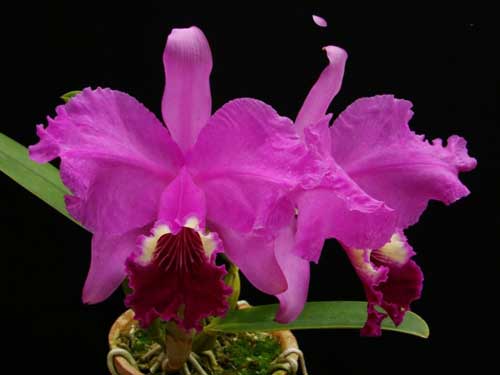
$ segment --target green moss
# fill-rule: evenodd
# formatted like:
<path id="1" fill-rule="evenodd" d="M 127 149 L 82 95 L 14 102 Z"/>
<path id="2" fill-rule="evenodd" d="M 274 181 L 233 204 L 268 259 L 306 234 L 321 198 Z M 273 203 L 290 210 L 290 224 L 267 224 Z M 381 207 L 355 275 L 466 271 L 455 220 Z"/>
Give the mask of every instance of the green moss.
<path id="1" fill-rule="evenodd" d="M 214 350 L 217 360 L 222 368 L 215 372 L 218 375 L 268 375 L 270 371 L 269 367 L 271 362 L 280 354 L 281 349 L 277 340 L 272 336 L 262 333 L 243 333 L 241 334 L 228 334 L 221 336 L 218 340 L 219 343 Z"/>
<path id="2" fill-rule="evenodd" d="M 270 364 L 281 352 L 280 343 L 272 336 L 265 333 L 241 333 L 239 334 L 223 334 L 218 336 L 213 350 L 218 366 L 213 366 L 207 356 L 199 353 L 199 360 L 204 369 L 211 375 L 270 375 Z M 140 370 L 146 374 L 161 374 L 161 362 L 164 357 L 163 343 L 157 341 L 157 337 L 150 331 L 144 330 L 133 324 L 128 332 L 122 332 L 117 341 L 117 346 L 129 351 L 135 359 Z M 151 367 L 155 370 L 150 372 Z"/>

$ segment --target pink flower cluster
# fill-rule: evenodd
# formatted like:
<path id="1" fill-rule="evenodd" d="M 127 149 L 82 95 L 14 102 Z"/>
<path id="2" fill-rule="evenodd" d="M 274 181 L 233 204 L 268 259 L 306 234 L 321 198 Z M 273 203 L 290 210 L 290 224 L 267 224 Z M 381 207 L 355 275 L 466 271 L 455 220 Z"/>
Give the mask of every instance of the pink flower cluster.
<path id="1" fill-rule="evenodd" d="M 356 100 L 331 123 L 332 116 L 325 111 L 340 89 L 347 57 L 346 51 L 334 46 L 323 47 L 330 61 L 307 96 L 294 121 L 281 116 L 270 106 L 256 99 L 235 99 L 212 113 L 209 78 L 212 67 L 211 50 L 202 30 L 192 27 L 173 30 L 168 38 L 163 58 L 166 82 L 162 103 L 163 123 L 135 99 L 125 93 L 109 89 L 85 89 L 66 104 L 58 107 L 56 118 L 48 118 L 48 127 L 38 126 L 39 143 L 30 147 L 31 159 L 43 163 L 61 157 L 61 178 L 72 194 L 66 197 L 67 210 L 93 234 L 91 265 L 83 292 L 84 303 L 96 303 L 105 299 L 128 277 L 132 291 L 126 302 L 145 326 L 157 317 L 176 321 L 186 329 L 201 329 L 201 319 L 226 313 L 229 289 L 223 282 L 224 268 L 215 264 L 216 255 L 223 252 L 259 290 L 280 299 L 277 321 L 289 322 L 299 315 L 307 298 L 310 261 L 318 262 L 325 238 L 335 238 L 340 242 L 364 285 L 368 302 L 368 319 L 362 333 L 369 335 L 380 335 L 380 322 L 387 315 L 374 308 L 381 305 L 397 325 L 401 322 L 411 302 L 420 296 L 423 278 L 403 231 L 418 220 L 430 199 L 449 204 L 470 193 L 458 178 L 459 172 L 472 170 L 477 162 L 467 154 L 465 139 L 451 135 L 445 147 L 439 139 L 429 142 L 411 131 L 408 124 L 412 116 L 411 102 L 384 95 Z M 315 17 L 315 22 L 326 26 L 326 21 Z"/>

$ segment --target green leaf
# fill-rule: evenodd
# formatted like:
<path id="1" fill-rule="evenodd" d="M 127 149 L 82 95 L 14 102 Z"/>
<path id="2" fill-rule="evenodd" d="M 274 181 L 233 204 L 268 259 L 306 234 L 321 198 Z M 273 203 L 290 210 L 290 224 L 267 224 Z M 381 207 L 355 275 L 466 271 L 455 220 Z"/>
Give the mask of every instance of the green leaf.
<path id="1" fill-rule="evenodd" d="M 73 90 L 75 91 L 71 91 L 64 94 L 60 97 L 65 103 L 68 103 L 72 98 L 82 92 L 79 90 Z"/>
<path id="2" fill-rule="evenodd" d="M 64 196 L 69 192 L 60 180 L 58 169 L 49 164 L 38 164 L 29 159 L 27 148 L 18 143 L 0 132 L 0 171 L 4 173 L 26 189 L 41 199 L 71 220 L 80 225 L 70 216 L 65 207 Z"/>
<path id="3" fill-rule="evenodd" d="M 278 308 L 278 304 L 259 306 L 241 310 L 229 311 L 227 317 L 216 319 L 204 328 L 209 332 L 228 332 L 235 333 L 245 331 L 271 331 L 288 329 L 292 330 L 305 329 L 361 329 L 366 321 L 367 314 L 366 310 L 367 306 L 366 302 L 344 301 L 326 301 L 324 302 L 311 302 L 307 303 L 301 315 L 294 321 L 288 324 L 281 324 L 274 321 L 275 314 Z M 409 334 L 424 338 L 429 337 L 429 328 L 425 321 L 415 313 L 408 311 L 402 324 L 396 327 L 389 319 L 385 319 L 382 325 L 382 329 Z"/>

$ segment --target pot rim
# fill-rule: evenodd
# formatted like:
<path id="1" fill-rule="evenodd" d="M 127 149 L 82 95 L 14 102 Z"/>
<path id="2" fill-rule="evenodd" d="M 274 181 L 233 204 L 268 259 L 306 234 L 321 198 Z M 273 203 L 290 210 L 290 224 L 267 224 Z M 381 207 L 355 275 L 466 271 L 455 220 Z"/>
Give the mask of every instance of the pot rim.
<path id="1" fill-rule="evenodd" d="M 135 313 L 130 308 L 117 318 L 110 329 L 108 336 L 108 342 L 110 350 L 117 349 L 116 340 L 122 331 L 128 328 L 134 321 Z M 265 332 L 277 338 L 283 351 L 293 349 L 298 350 L 299 348 L 296 338 L 290 330 L 282 330 L 280 331 Z M 124 375 L 145 375 L 132 365 L 125 357 L 117 355 L 113 357 L 114 365 L 118 373 Z M 251 307 L 246 301 L 238 301 L 238 309 L 243 309 Z M 299 355 L 293 351 L 288 357 L 295 361 L 299 361 Z M 282 373 L 285 374 L 284 370 Z"/>

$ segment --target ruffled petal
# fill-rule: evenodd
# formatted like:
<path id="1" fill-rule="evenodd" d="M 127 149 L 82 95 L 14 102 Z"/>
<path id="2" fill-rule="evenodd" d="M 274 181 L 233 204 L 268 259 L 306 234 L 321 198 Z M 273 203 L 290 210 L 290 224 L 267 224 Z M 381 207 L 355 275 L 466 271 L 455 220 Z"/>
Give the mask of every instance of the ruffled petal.
<path id="1" fill-rule="evenodd" d="M 144 328 L 149 326 L 155 318 L 160 318 L 167 321 L 171 320 L 176 322 L 186 330 L 195 329 L 202 330 L 201 320 L 210 316 L 219 316 L 224 315 L 228 308 L 227 298 L 231 293 L 231 289 L 225 285 L 223 279 L 226 272 L 223 266 L 216 266 L 215 261 L 216 254 L 222 251 L 222 244 L 215 233 L 206 234 L 188 226 L 178 228 L 177 232 L 172 232 L 166 224 L 158 223 L 149 236 L 144 236 L 139 250 L 133 255 L 127 259 L 126 268 L 132 293 L 127 296 L 125 304 L 133 309 L 136 317 Z"/>
<path id="2" fill-rule="evenodd" d="M 168 127 L 173 138 L 183 151 L 187 151 L 194 145 L 200 131 L 207 121 L 211 113 L 211 96 L 209 78 L 212 67 L 212 57 L 208 42 L 202 31 L 196 27 L 181 29 L 173 29 L 168 37 L 163 57 L 166 79 L 166 83 L 162 103 L 162 110 L 163 118 Z"/>
<path id="3" fill-rule="evenodd" d="M 92 253 L 90 269 L 84 286 L 82 298 L 84 303 L 92 304 L 100 302 L 104 300 L 110 296 L 116 288 L 118 288 L 125 278 L 125 261 L 134 251 L 137 245 L 137 239 L 142 235 L 149 231 L 145 228 L 130 231 L 122 235 L 116 236 L 110 236 L 99 233 L 94 234 L 92 240 Z"/>
<path id="4" fill-rule="evenodd" d="M 333 157 L 338 163 L 365 191 L 376 199 L 381 200 L 397 211 L 397 227 L 405 228 L 416 222 L 431 198 L 449 204 L 466 195 L 470 192 L 458 179 L 459 172 L 468 171 L 476 167 L 476 160 L 468 156 L 465 140 L 457 136 L 451 136 L 446 147 L 442 146 L 441 140 L 437 139 L 430 144 L 423 137 L 414 133 L 409 129 L 408 122 L 412 116 L 411 103 L 404 100 L 399 100 L 389 95 L 358 99 L 340 115 L 331 128 L 332 150 Z"/>
<path id="5" fill-rule="evenodd" d="M 379 246 L 387 242 L 394 230 L 394 212 L 381 202 L 374 200 L 365 194 L 344 175 L 338 174 L 330 185 L 335 187 L 319 188 L 297 194 L 296 201 L 298 209 L 298 227 L 296 239 L 297 243 L 295 249 L 296 254 L 308 260 L 318 262 L 325 238 L 334 238 L 344 244 L 358 244 L 358 246 L 368 247 L 372 245 Z"/>
<path id="6" fill-rule="evenodd" d="M 314 159 L 298 136 L 289 119 L 279 116 L 269 105 L 253 99 L 239 99 L 227 103 L 211 117 L 207 126 L 203 129 L 191 154 L 187 156 L 187 165 L 197 185 L 205 191 L 207 200 L 207 218 L 220 227 L 226 227 L 242 232 L 257 230 L 270 229 L 269 216 L 283 200 L 287 193 L 299 186 L 315 186 L 326 169 L 320 160 Z M 288 214 L 293 216 L 293 206 L 289 205 Z"/>
<path id="7" fill-rule="evenodd" d="M 383 320 L 387 315 L 377 310 L 376 306 L 382 307 L 397 325 L 402 323 L 405 313 L 410 309 L 410 303 L 418 299 L 421 294 L 423 279 L 423 275 L 418 265 L 411 259 L 415 254 L 402 231 L 398 231 L 386 245 L 376 250 L 365 250 L 344 248 L 363 284 L 368 302 L 368 316 L 367 321 L 361 332 L 363 335 L 378 336 L 382 333 L 380 326 Z"/>
<path id="8" fill-rule="evenodd" d="M 347 57 L 347 53 L 341 48 L 333 46 L 328 46 L 323 48 L 327 55 L 329 62 L 328 66 L 324 69 L 317 81 L 311 89 L 300 110 L 295 121 L 295 124 L 299 132 L 308 126 L 316 123 L 321 120 L 326 113 L 328 107 L 333 99 L 339 91 L 341 86 Z"/>
<path id="9" fill-rule="evenodd" d="M 303 309 L 307 299 L 310 275 L 310 266 L 308 261 L 294 254 L 293 249 L 295 244 L 294 237 L 294 228 L 291 226 L 281 231 L 275 242 L 275 247 L 276 257 L 280 266 L 283 271 L 287 281 L 287 290 L 275 296 L 280 300 L 280 306 L 276 316 L 276 320 L 281 323 L 287 323 L 293 321 L 299 316 Z"/>
<path id="10" fill-rule="evenodd" d="M 141 104 L 125 93 L 108 89 L 86 89 L 68 103 L 58 107 L 55 119 L 49 119 L 49 127 L 38 126 L 39 143 L 30 147 L 30 157 L 37 162 L 47 162 L 57 157 L 61 158 L 61 178 L 74 195 L 67 197 L 68 210 L 76 219 L 93 232 L 111 235 L 123 234 L 134 228 L 140 227 L 155 221 L 160 196 L 166 185 L 176 174 L 183 162 L 182 154 L 160 122 Z"/>
<path id="11" fill-rule="evenodd" d="M 297 190 L 294 195 L 294 200 L 298 210 L 298 216 L 295 253 L 307 260 L 318 262 L 325 238 L 335 238 L 348 247 L 361 248 L 376 248 L 382 246 L 389 240 L 395 229 L 395 213 L 382 202 L 374 199 L 363 191 L 335 162 L 325 147 L 330 145 L 325 140 L 325 134 L 329 132 L 328 121 L 329 117 L 325 117 L 322 121 L 307 127 L 304 132 L 306 145 L 328 164 L 328 172 L 323 178 L 322 183 L 313 189 Z"/>

